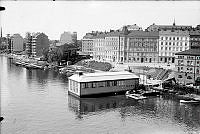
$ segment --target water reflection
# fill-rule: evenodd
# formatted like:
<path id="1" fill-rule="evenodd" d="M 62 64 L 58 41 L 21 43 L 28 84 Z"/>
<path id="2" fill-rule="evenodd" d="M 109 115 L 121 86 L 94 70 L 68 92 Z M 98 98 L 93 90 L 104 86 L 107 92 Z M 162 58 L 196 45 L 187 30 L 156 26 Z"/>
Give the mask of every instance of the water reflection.
<path id="1" fill-rule="evenodd" d="M 86 115 L 91 113 L 93 114 L 97 113 L 101 111 L 114 109 L 119 108 L 134 106 L 140 105 L 140 103 L 144 103 L 145 100 L 137 101 L 133 99 L 126 98 L 124 95 L 112 96 L 108 97 L 92 98 L 79 98 L 69 94 L 68 97 L 68 104 L 69 108 L 73 111 L 80 117 L 80 115 Z M 124 116 L 123 111 L 120 112 L 122 112 L 121 115 Z"/>
<path id="2" fill-rule="evenodd" d="M 199 130 L 200 128 L 200 105 L 184 105 L 180 104 L 178 98 L 174 97 L 168 95 L 160 97 L 151 97 L 145 100 L 136 101 L 133 99 L 127 99 L 124 95 L 120 96 L 116 96 L 97 98 L 79 98 L 72 95 L 68 95 L 68 105 L 70 110 L 74 112 L 77 116 L 77 118 L 84 118 L 85 115 L 90 116 L 97 114 L 100 112 L 106 112 L 116 110 L 119 112 L 121 118 L 123 119 L 137 116 L 141 116 L 142 119 L 148 120 L 152 119 L 167 123 L 168 122 L 172 122 L 173 124 L 186 125 L 188 129 Z"/>

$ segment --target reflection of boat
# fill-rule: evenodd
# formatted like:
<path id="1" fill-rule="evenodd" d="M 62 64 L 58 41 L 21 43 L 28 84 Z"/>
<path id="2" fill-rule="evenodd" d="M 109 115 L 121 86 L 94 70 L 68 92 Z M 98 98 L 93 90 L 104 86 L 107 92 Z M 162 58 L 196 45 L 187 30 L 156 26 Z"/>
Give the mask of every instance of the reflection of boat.
<path id="1" fill-rule="evenodd" d="M 198 100 L 180 100 L 180 103 L 200 103 L 200 101 Z"/>
<path id="2" fill-rule="evenodd" d="M 159 96 L 160 94 L 160 92 L 152 89 L 144 91 L 142 91 L 142 95 L 145 96 Z"/>
<path id="3" fill-rule="evenodd" d="M 41 66 L 34 64 L 29 63 L 25 65 L 25 68 L 30 69 L 42 69 L 42 66 Z"/>
<path id="4" fill-rule="evenodd" d="M 16 60 L 15 64 L 16 66 L 21 65 L 21 62 L 17 62 Z"/>

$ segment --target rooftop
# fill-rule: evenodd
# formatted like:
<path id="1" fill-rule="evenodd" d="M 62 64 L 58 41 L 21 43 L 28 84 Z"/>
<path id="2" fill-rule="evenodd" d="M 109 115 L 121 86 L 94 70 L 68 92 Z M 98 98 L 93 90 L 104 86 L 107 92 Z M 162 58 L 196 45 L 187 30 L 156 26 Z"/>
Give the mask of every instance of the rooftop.
<path id="1" fill-rule="evenodd" d="M 141 37 L 159 37 L 159 33 L 157 31 L 155 32 L 139 31 L 132 31 L 132 32 L 128 34 L 128 36 L 132 36 Z"/>
<path id="2" fill-rule="evenodd" d="M 198 35 L 199 37 L 200 33 L 200 30 L 192 30 L 188 33 L 191 35 Z"/>
<path id="3" fill-rule="evenodd" d="M 184 51 L 174 54 L 177 55 L 185 55 L 196 56 L 200 56 L 200 49 L 191 49 Z"/>
<path id="4" fill-rule="evenodd" d="M 83 75 L 75 74 L 70 77 L 69 78 L 69 79 L 74 80 L 78 82 L 85 82 L 100 81 L 111 80 L 126 79 L 131 79 L 135 78 L 138 79 L 140 78 L 136 75 L 132 73 L 125 71 L 121 71 L 123 72 L 105 72 L 101 73 L 103 72 L 93 73 L 83 73 Z"/>

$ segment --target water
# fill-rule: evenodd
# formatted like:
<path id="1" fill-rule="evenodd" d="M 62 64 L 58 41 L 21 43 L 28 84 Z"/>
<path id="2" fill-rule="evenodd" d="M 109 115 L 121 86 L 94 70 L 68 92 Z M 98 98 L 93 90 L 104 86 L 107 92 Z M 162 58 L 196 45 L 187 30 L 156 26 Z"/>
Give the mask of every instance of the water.
<path id="1" fill-rule="evenodd" d="M 200 134 L 200 105 L 188 105 L 180 104 L 178 99 L 169 96 L 155 97 L 148 98 L 147 100 L 137 101 L 131 99 L 127 99 L 124 95 L 99 98 L 89 98 L 79 99 L 68 94 L 67 83 L 67 78 L 59 74 L 55 71 L 31 70 L 16 66 L 10 63 L 12 61 L 6 57 L 0 56 L 1 100 L 1 116 L 5 117 L 1 124 L 1 134 L 134 134 L 132 133 L 141 134 Z"/>

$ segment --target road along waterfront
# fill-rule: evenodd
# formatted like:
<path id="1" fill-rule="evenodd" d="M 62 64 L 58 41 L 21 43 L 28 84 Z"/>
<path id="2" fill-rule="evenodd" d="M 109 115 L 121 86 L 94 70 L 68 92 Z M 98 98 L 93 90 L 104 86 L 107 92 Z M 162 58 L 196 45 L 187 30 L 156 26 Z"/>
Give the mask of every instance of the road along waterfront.
<path id="1" fill-rule="evenodd" d="M 66 77 L 55 71 L 41 70 L 32 70 L 11 64 L 12 60 L 4 56 L 0 56 L 1 98 L 1 116 L 5 117 L 1 124 L 1 134 L 29 134 L 27 133 L 36 134 L 70 134 L 114 134 L 118 133 L 123 134 L 135 133 L 140 134 L 186 134 L 190 133 L 195 134 L 200 134 L 200 105 L 192 104 L 181 104 L 177 98 L 168 95 L 157 97 L 151 97 L 145 100 L 137 101 L 125 97 L 125 95 L 105 97 L 95 98 L 77 98 L 68 94 L 68 87 L 67 89 L 68 82 Z"/>

